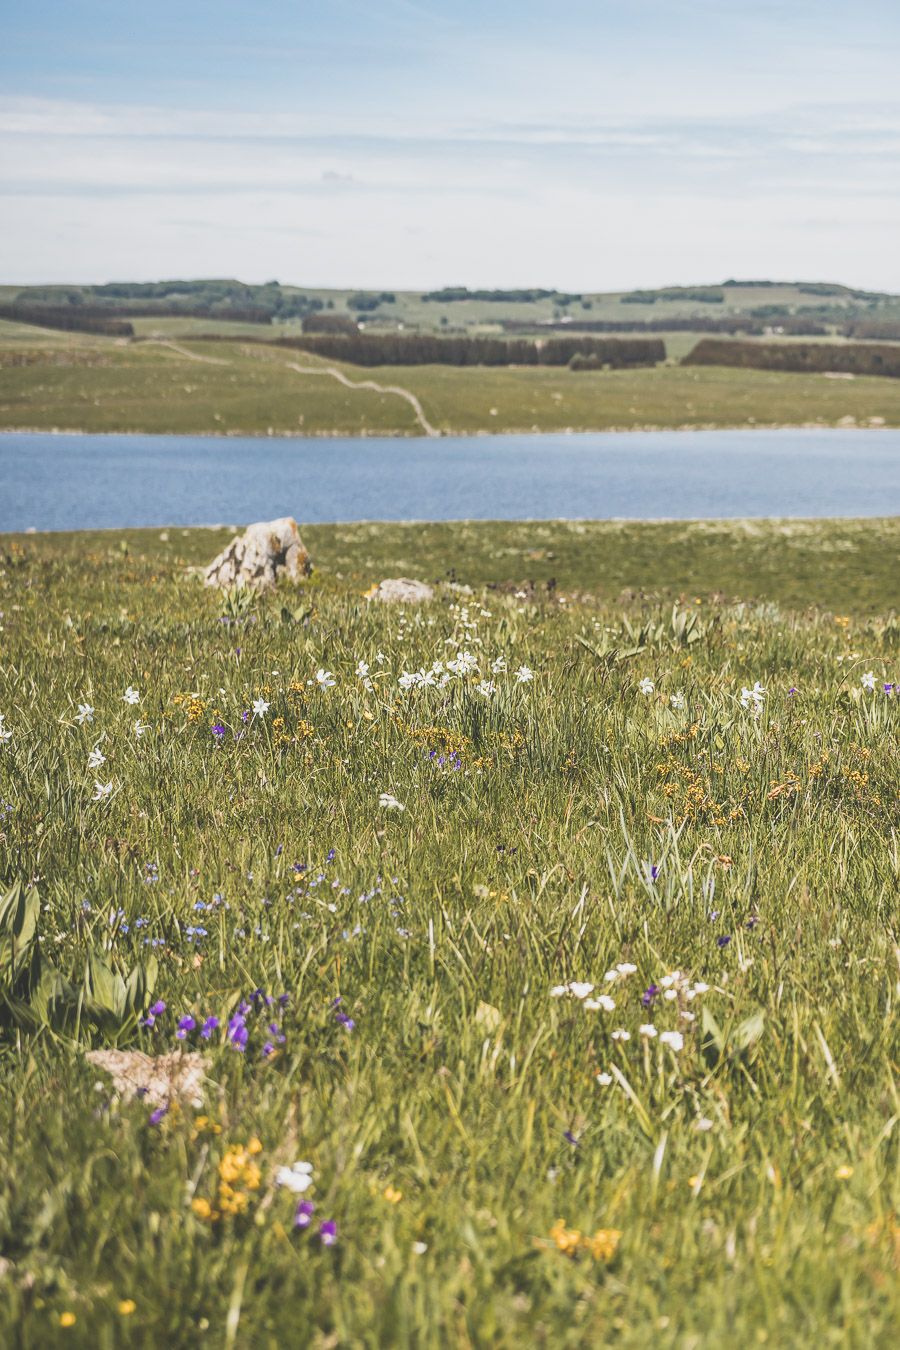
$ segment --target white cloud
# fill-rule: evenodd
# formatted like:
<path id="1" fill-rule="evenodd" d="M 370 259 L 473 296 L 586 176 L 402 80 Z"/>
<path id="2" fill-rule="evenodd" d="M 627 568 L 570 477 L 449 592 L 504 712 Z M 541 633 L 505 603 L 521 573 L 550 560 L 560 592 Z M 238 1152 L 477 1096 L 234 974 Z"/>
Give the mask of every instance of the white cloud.
<path id="1" fill-rule="evenodd" d="M 900 139 L 900 105 L 808 106 L 740 118 L 522 119 L 447 115 L 417 121 L 372 117 L 361 136 L 358 120 L 343 116 L 201 112 L 133 105 L 111 106 L 32 99 L 0 100 L 0 229 L 6 282 L 95 280 L 216 274 L 324 285 L 424 287 L 459 281 L 472 285 L 546 284 L 575 289 L 599 289 L 718 279 L 734 274 L 836 279 L 867 287 L 900 289 L 900 264 L 894 245 L 900 214 L 895 168 Z"/>

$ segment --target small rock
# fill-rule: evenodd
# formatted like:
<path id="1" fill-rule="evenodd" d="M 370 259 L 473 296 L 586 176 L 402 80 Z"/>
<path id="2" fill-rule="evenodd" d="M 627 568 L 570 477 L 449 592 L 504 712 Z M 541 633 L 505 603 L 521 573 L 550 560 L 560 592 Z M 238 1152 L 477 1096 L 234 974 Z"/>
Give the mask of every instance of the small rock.
<path id="1" fill-rule="evenodd" d="M 293 518 L 281 518 L 276 520 L 250 525 L 242 535 L 236 537 L 203 572 L 205 584 L 223 588 L 251 586 L 257 588 L 272 587 L 282 575 L 293 581 L 310 573 L 310 557 L 301 540 L 297 523 Z"/>
<path id="2" fill-rule="evenodd" d="M 115 1093 L 128 1099 L 138 1098 L 155 1106 L 167 1105 L 173 1100 L 181 1098 L 198 1108 L 203 1103 L 204 1061 L 202 1055 L 192 1052 L 177 1052 L 156 1056 L 147 1055 L 141 1051 L 111 1050 L 88 1051 L 85 1056 L 88 1062 L 107 1073 L 112 1079 Z"/>
<path id="3" fill-rule="evenodd" d="M 405 578 L 384 579 L 368 593 L 368 598 L 384 603 L 419 604 L 432 600 L 434 596 L 433 587 L 421 581 Z"/>

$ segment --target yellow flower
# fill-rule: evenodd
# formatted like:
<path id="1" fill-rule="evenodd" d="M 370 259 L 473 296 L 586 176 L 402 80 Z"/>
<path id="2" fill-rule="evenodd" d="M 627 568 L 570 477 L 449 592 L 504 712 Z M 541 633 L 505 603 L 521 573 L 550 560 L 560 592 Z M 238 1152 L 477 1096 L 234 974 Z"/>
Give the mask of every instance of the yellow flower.
<path id="1" fill-rule="evenodd" d="M 73 1326 L 76 1322 L 76 1316 L 74 1312 L 66 1311 L 59 1315 L 59 1325 L 63 1328 L 68 1328 Z"/>
<path id="2" fill-rule="evenodd" d="M 389 1184 L 383 1191 L 383 1198 L 389 1203 L 394 1205 L 399 1204 L 402 1198 L 402 1191 Z"/>
<path id="3" fill-rule="evenodd" d="M 838 1167 L 834 1174 L 836 1180 L 843 1181 L 849 1180 L 854 1175 L 854 1168 L 849 1165 L 845 1164 Z"/>
<path id="4" fill-rule="evenodd" d="M 260 1153 L 263 1149 L 263 1143 L 255 1136 L 248 1141 L 247 1148 L 247 1152 L 252 1156 Z"/>
<path id="5" fill-rule="evenodd" d="M 567 1229 L 564 1220 L 559 1218 L 550 1230 L 550 1236 L 554 1241 L 558 1249 L 568 1255 L 574 1255 L 582 1241 L 582 1234 L 577 1230 Z"/>
<path id="6" fill-rule="evenodd" d="M 595 1260 L 608 1262 L 614 1257 L 622 1234 L 619 1230 L 606 1230 L 600 1229 L 592 1237 L 584 1239 L 584 1244 L 588 1249 Z"/>
<path id="7" fill-rule="evenodd" d="M 125 1299 L 118 1302 L 118 1311 L 121 1316 L 130 1316 L 136 1311 L 136 1302 L 132 1299 Z"/>
<path id="8" fill-rule="evenodd" d="M 202 1197 L 197 1197 L 192 1200 L 191 1205 L 194 1214 L 199 1218 L 206 1220 L 210 1219 L 212 1211 L 211 1206 L 208 1200 Z"/>

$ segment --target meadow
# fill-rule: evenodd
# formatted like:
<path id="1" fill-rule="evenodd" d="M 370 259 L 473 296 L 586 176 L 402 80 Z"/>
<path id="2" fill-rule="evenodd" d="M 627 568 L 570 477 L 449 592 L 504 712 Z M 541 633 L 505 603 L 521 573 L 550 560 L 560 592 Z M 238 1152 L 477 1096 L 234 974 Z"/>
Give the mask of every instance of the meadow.
<path id="1" fill-rule="evenodd" d="M 897 1147 L 900 623 L 896 614 L 897 520 L 855 522 L 354 526 L 303 529 L 316 568 L 306 583 L 264 595 L 212 593 L 188 570 L 219 551 L 221 530 L 0 537 L 0 1202 L 0 1343 L 5 1345 L 416 1346 L 890 1346 L 900 1328 L 900 1160 Z M 132 1099 L 87 1054 L 115 1049 L 154 1056 L 160 1083 Z M 370 584 L 400 572 L 441 583 L 432 603 L 402 610 L 367 600 Z M 183 1052 L 199 1067 L 190 1091 L 168 1090 L 164 1057 Z"/>
<path id="2" fill-rule="evenodd" d="M 422 434 L 424 426 L 406 397 L 367 388 L 348 388 L 325 370 L 333 366 L 353 385 L 398 386 L 418 399 L 428 424 L 444 434 L 650 428 L 860 424 L 900 426 L 900 381 L 870 377 L 834 378 L 824 375 L 666 364 L 648 369 L 595 371 L 542 368 L 457 368 L 442 366 L 361 368 L 263 344 L 198 342 L 188 336 L 130 344 L 112 339 L 44 331 L 40 342 L 24 339 L 21 325 L 9 325 L 5 335 L 0 326 L 0 428 L 105 432 L 309 435 Z"/>

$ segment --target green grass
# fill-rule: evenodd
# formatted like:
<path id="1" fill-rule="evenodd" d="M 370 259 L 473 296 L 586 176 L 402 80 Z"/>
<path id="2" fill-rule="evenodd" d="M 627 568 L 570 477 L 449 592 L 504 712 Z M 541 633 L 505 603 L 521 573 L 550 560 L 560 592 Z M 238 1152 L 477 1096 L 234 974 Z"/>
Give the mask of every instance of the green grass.
<path id="1" fill-rule="evenodd" d="M 71 339 L 28 348 L 27 365 L 12 344 L 0 345 L 0 427 L 117 432 L 243 434 L 416 434 L 421 431 L 409 403 L 396 395 L 344 388 L 331 376 L 300 375 L 289 368 L 291 361 L 310 368 L 329 364 L 310 355 L 263 346 L 175 341 L 180 350 L 157 343 L 129 345 L 93 338 L 84 343 Z M 849 418 L 862 425 L 873 419 L 900 426 L 900 382 L 884 379 L 837 380 L 818 375 L 671 366 L 632 371 L 576 372 L 546 368 L 466 369 L 438 366 L 365 370 L 345 364 L 339 366 L 351 381 L 398 385 L 417 395 L 430 422 L 446 433 L 784 425 L 833 425 Z"/>
<path id="2" fill-rule="evenodd" d="M 346 526 L 303 530 L 318 568 L 307 584 L 246 602 L 208 592 L 185 569 L 212 556 L 222 532 L 182 530 L 0 538 L 0 714 L 0 887 L 36 885 L 39 941 L 17 953 L 66 978 L 82 1001 L 44 1019 L 23 969 L 11 1000 L 9 940 L 0 942 L 0 1257 L 0 1343 L 12 1345 L 614 1346 L 893 1346 L 900 1317 L 897 1121 L 898 700 L 881 687 L 900 678 L 895 572 L 897 521 L 833 524 Z M 207 1071 L 202 1109 L 183 1103 L 152 1124 L 148 1103 L 120 1101 L 82 1052 L 94 1046 L 173 1051 L 178 1017 L 223 1019 L 208 1041 L 187 1035 Z M 167 1003 L 152 1030 L 108 1010 L 97 960 L 123 973 L 155 956 L 156 986 L 133 1001 Z M 394 570 L 470 584 L 412 612 L 371 606 L 360 592 Z M 217 1203 L 225 1150 L 259 1139 L 245 1213 L 209 1222 L 191 1201 Z M 254 990 L 290 994 L 274 1056 L 261 1055 L 269 1014 L 249 1013 L 246 1052 L 227 1045 L 223 1024 Z M 312 1229 L 293 1229 L 294 1202 L 275 1174 L 299 1158 L 315 1167 Z M 468 649 L 480 669 L 443 687 L 400 689 L 399 674 L 450 660 Z M 558 1218 L 580 1233 L 620 1232 L 615 1252 L 564 1254 L 550 1235 Z M 617 1001 L 609 1013 L 549 992 L 566 981 L 589 980 Z M 680 1052 L 638 1033 L 649 1022 L 684 1035 Z M 759 716 L 741 706 L 740 690 L 758 680 L 767 689 Z M 316 1225 L 336 1220 L 338 1244 L 323 1248 Z M 623 961 L 637 971 L 608 985 L 603 973 Z M 665 999 L 661 977 L 677 969 L 676 999 Z M 264 716 L 241 719 L 257 697 L 270 704 Z M 380 808 L 379 793 L 394 793 L 406 810 Z M 334 688 L 315 684 L 316 669 L 334 671 Z M 77 722 L 78 703 L 94 705 L 93 722 Z"/>

